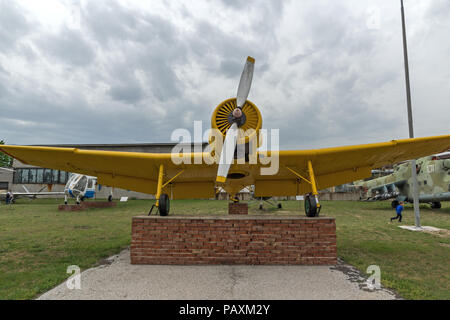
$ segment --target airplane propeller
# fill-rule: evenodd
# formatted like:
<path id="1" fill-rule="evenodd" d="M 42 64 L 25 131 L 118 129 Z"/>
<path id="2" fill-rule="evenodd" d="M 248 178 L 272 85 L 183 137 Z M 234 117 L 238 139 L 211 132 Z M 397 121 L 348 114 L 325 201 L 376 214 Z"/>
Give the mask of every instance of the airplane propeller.
<path id="1" fill-rule="evenodd" d="M 231 119 L 232 123 L 231 127 L 227 130 L 220 158 L 216 182 L 225 182 L 229 169 L 234 157 L 234 152 L 236 148 L 239 129 L 237 129 L 245 123 L 245 116 L 242 111 L 242 108 L 247 100 L 251 86 L 254 68 L 255 59 L 249 56 L 245 64 L 239 83 L 236 100 L 237 106 L 233 111 Z"/>

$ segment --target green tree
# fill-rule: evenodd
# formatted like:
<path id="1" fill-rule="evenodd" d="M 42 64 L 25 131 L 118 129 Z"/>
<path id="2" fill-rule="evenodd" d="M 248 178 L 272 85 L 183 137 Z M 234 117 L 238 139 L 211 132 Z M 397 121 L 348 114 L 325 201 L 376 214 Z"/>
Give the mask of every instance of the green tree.
<path id="1" fill-rule="evenodd" d="M 0 153 L 0 167 L 12 167 L 13 159 L 7 155 L 1 152 Z M 0 140 L 0 145 L 5 143 L 4 142 L 3 140 Z"/>

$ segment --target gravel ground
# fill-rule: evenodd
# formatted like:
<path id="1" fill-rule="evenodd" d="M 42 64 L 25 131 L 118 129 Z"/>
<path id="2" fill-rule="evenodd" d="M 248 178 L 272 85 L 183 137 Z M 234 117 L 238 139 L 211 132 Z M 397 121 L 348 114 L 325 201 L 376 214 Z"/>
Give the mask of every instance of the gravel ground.
<path id="1" fill-rule="evenodd" d="M 202 266 L 144 265 L 131 265 L 129 248 L 119 254 L 104 260 L 104 264 L 81 272 L 81 289 L 68 289 L 66 281 L 37 298 L 42 300 L 67 299 L 73 300 L 82 299 L 150 299 L 154 300 L 167 299 L 181 300 L 188 299 L 228 299 L 283 300 L 324 299 L 328 300 L 341 299 L 399 299 L 396 294 L 384 288 L 372 290 L 368 289 L 365 283 L 366 275 L 362 275 L 354 268 L 340 261 L 336 267 L 324 266 L 248 266 L 244 265 Z"/>

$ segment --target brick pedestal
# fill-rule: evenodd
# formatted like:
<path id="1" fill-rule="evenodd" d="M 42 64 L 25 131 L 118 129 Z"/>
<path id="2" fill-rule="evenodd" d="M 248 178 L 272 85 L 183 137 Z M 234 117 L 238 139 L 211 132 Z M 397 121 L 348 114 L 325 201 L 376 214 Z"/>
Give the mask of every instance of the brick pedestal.
<path id="1" fill-rule="evenodd" d="M 228 209 L 228 213 L 231 214 L 247 215 L 248 213 L 248 204 L 246 203 L 229 203 Z"/>
<path id="2" fill-rule="evenodd" d="M 63 204 L 64 205 L 59 205 L 58 208 L 61 211 L 79 211 L 84 210 L 88 208 L 101 208 L 112 207 L 116 206 L 116 202 L 96 201 L 97 202 L 90 201 L 88 202 L 81 202 L 79 205 L 75 204 L 71 205 L 67 205 Z"/>
<path id="3" fill-rule="evenodd" d="M 282 265 L 333 265 L 337 264 L 336 231 L 334 218 L 320 217 L 316 218 L 298 217 L 236 216 L 221 217 L 141 216 L 132 218 L 131 264 L 175 264 L 179 265 L 218 264 Z"/>

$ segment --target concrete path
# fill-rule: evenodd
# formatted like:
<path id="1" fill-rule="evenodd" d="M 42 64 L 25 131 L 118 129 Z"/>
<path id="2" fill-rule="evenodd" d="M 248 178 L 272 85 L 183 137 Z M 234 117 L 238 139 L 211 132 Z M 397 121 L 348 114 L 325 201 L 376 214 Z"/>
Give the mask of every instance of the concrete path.
<path id="1" fill-rule="evenodd" d="M 369 290 L 365 284 L 365 278 L 353 267 L 340 263 L 337 267 L 319 266 L 180 266 L 156 265 L 130 265 L 129 248 L 116 255 L 105 260 L 106 264 L 81 272 L 81 289 L 68 289 L 66 282 L 42 295 L 38 299 L 148 299 L 156 300 L 163 299 L 272 299 L 277 300 L 306 299 L 397 299 L 395 294 L 383 288 L 373 291 Z"/>

